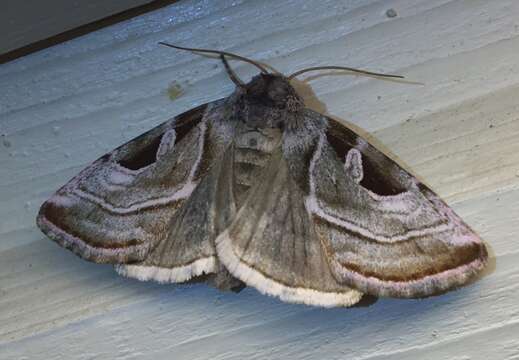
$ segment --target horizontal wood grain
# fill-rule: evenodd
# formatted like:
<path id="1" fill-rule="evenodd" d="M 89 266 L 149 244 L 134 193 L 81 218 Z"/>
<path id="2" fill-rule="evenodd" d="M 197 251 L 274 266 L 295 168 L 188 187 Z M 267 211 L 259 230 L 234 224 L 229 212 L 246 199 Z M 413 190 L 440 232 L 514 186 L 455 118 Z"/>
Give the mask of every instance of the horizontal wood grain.
<path id="1" fill-rule="evenodd" d="M 261 1 L 243 0 L 183 1 L 0 66 L 0 324 L 0 359 L 94 359 L 246 359 L 519 359 L 519 252 L 517 236 L 519 232 L 519 104 L 516 97 L 519 90 L 519 3 L 514 0 L 487 1 L 437 0 Z M 239 294 L 222 293 L 202 285 L 180 286 L 145 283 L 118 277 L 109 266 L 86 263 L 48 240 L 35 227 L 34 219 L 40 203 L 84 166 L 116 146 L 171 117 L 197 105 L 228 95 L 234 88 L 218 61 L 157 46 L 157 41 L 230 50 L 267 63 L 286 73 L 308 66 L 343 65 L 405 75 L 407 79 L 424 85 L 334 74 L 303 77 L 299 85 L 311 107 L 351 125 L 439 193 L 488 244 L 493 263 L 481 281 L 446 295 L 422 300 L 381 299 L 369 307 L 350 309 L 322 309 L 286 304 L 248 289 Z M 256 73 L 252 66 L 231 62 L 240 76 L 246 80 Z M 184 90 L 181 96 L 171 101 L 166 90 L 173 81 Z M 387 18 L 387 9 L 394 9 L 398 16 Z"/>

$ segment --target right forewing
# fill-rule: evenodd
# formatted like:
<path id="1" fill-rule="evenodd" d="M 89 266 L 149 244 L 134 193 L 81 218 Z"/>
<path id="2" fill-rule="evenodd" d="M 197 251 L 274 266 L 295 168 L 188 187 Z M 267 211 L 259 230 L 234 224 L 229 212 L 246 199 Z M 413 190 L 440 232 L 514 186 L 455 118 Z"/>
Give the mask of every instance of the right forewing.
<path id="1" fill-rule="evenodd" d="M 189 200 L 193 193 L 200 193 L 198 186 L 204 182 L 214 163 L 218 163 L 230 136 L 221 129 L 225 115 L 225 105 L 221 100 L 189 111 L 133 140 L 100 158 L 74 178 L 42 205 L 37 221 L 39 226 L 50 238 L 84 258 L 94 262 L 119 264 L 139 262 L 147 258 L 152 251 L 171 234 L 172 220 L 178 212 L 189 213 L 186 204 L 200 202 L 196 199 Z M 210 259 L 214 251 L 214 245 L 207 240 L 192 244 L 193 251 L 184 259 L 185 252 L 169 254 L 173 259 L 168 265 L 177 261 L 181 266 L 193 261 L 193 257 Z M 211 264 L 206 262 L 206 268 Z"/>

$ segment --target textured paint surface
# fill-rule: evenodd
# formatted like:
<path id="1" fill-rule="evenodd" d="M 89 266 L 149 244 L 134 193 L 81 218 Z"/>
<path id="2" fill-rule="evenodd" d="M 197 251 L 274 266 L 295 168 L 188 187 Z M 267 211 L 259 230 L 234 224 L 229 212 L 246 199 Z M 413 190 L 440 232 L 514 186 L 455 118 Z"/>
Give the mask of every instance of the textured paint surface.
<path id="1" fill-rule="evenodd" d="M 0 359 L 129 359 L 133 358 L 218 359 L 315 359 L 515 359 L 519 357 L 519 253 L 517 246 L 519 207 L 519 105 L 516 98 L 519 91 L 519 4 L 514 0 L 488 1 L 284 1 L 186 1 L 0 66 L 0 323 Z M 426 86 L 343 76 L 312 76 L 308 102 L 315 108 L 361 129 L 376 144 L 431 186 L 487 243 L 496 262 L 481 281 L 453 293 L 425 300 L 381 300 L 368 307 L 352 309 L 322 309 L 286 304 L 248 289 L 239 294 L 224 294 L 203 285 L 179 286 L 144 283 L 119 277 L 111 267 L 84 262 L 50 242 L 35 228 L 34 219 L 40 203 L 81 169 L 101 155 L 168 118 L 200 104 L 226 96 L 234 88 L 218 62 L 156 46 L 157 41 L 169 41 L 180 45 L 222 48 L 265 61 L 287 74 L 303 67 L 336 64 L 401 74 Z M 189 79 L 190 87 L 172 103 L 166 92 L 172 81 L 183 83 Z M 256 69 L 233 62 L 240 76 L 248 80 Z M 388 18 L 386 10 L 393 8 L 398 16 Z"/>

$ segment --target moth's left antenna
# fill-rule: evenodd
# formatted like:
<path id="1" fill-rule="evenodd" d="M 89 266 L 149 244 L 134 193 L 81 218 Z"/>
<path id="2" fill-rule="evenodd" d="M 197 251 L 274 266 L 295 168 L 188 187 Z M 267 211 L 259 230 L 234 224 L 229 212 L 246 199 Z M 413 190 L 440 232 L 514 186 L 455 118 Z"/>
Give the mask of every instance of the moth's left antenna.
<path id="1" fill-rule="evenodd" d="M 181 50 L 185 50 L 193 52 L 221 55 L 227 56 L 233 58 L 246 62 L 255 66 L 263 73 L 267 74 L 269 73 L 265 67 L 254 61 L 245 57 L 232 53 L 224 51 L 208 49 L 194 48 L 183 47 L 163 42 L 159 42 L 160 45 L 162 45 Z"/>
<path id="2" fill-rule="evenodd" d="M 337 66 L 321 66 L 317 67 L 313 67 L 307 68 L 297 71 L 293 73 L 287 77 L 289 80 L 302 74 L 308 72 L 312 71 L 325 70 L 344 70 L 361 74 L 375 76 L 379 77 L 396 78 L 404 78 L 404 76 L 398 75 L 379 73 L 349 67 Z"/>

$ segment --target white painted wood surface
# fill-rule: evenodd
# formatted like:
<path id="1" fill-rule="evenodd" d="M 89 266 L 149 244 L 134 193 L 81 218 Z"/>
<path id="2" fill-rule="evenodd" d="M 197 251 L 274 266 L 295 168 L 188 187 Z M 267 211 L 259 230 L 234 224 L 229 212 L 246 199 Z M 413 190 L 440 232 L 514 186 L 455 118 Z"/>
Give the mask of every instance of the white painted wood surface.
<path id="1" fill-rule="evenodd" d="M 185 1 L 29 56 L 0 67 L 0 359 L 488 359 L 519 359 L 519 157 L 519 2 L 515 0 L 480 1 L 428 0 L 273 1 L 232 0 L 208 1 Z M 39 204 L 85 165 L 111 149 L 168 118 L 194 106 L 229 94 L 233 86 L 217 61 L 157 46 L 161 39 L 183 45 L 225 49 L 266 62 L 287 73 L 306 66 L 340 64 L 400 74 L 426 85 L 410 85 L 359 77 L 323 76 L 308 82 L 319 101 L 313 106 L 359 128 L 383 149 L 436 190 L 487 241 L 495 261 L 481 281 L 455 292 L 424 300 L 382 299 L 367 308 L 329 310 L 286 304 L 248 289 L 237 295 L 222 293 L 203 285 L 181 286 L 144 283 L 118 277 L 110 267 L 84 262 L 43 237 L 33 223 Z M 183 95 L 171 102 L 166 91 L 173 80 L 183 88 Z M 254 67 L 233 62 L 240 75 L 247 79 L 255 73 Z M 396 10 L 397 17 L 386 17 L 389 8 Z"/>

